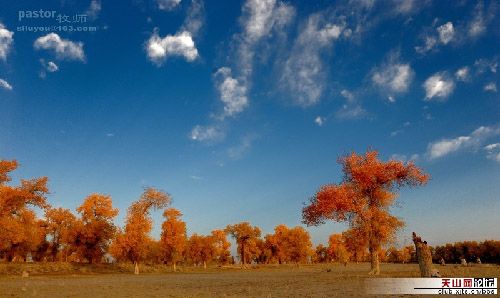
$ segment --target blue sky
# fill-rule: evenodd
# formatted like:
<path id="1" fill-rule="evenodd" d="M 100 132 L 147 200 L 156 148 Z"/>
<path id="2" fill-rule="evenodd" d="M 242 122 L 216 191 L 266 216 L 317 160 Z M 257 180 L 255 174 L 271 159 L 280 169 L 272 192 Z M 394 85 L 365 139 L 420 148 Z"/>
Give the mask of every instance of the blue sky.
<path id="1" fill-rule="evenodd" d="M 469 239 L 498 238 L 500 187 L 500 106 L 499 89 L 500 30 L 498 1 L 293 1 L 261 0 L 230 1 L 186 0 L 78 1 L 0 1 L 0 159 L 17 159 L 21 165 L 14 177 L 50 176 L 50 203 L 74 210 L 90 192 L 109 193 L 121 211 L 116 223 L 122 223 L 127 206 L 139 196 L 144 186 L 154 186 L 168 191 L 174 198 L 173 206 L 182 211 L 190 232 L 204 233 L 246 219 L 269 233 L 280 222 L 292 226 L 300 224 L 302 204 L 323 184 L 341 181 L 342 174 L 336 158 L 352 151 L 363 152 L 370 148 L 378 149 L 383 159 L 413 160 L 433 177 L 426 187 L 403 190 L 394 212 L 408 223 L 400 238 L 402 243 L 409 243 L 409 232 L 417 231 L 433 244 Z M 326 242 L 328 234 L 344 230 L 344 224 L 331 223 L 309 229 L 315 243 Z M 157 227 L 162 219 L 154 214 Z"/>

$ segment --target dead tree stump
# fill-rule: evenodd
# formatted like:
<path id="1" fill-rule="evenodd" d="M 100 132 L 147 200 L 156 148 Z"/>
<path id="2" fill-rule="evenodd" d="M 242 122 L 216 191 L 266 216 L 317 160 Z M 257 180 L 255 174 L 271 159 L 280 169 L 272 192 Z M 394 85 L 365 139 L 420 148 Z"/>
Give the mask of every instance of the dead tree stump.
<path id="1" fill-rule="evenodd" d="M 428 245 L 426 241 L 422 241 L 421 237 L 418 237 L 414 231 L 412 235 L 416 250 L 416 254 L 422 278 L 423 277 L 432 277 L 432 255 Z"/>

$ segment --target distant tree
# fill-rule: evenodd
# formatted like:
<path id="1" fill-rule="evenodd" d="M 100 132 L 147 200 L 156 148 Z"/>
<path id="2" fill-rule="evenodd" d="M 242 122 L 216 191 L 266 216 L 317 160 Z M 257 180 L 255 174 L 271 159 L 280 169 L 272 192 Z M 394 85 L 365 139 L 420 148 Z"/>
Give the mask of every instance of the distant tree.
<path id="1" fill-rule="evenodd" d="M 405 163 L 393 160 L 383 162 L 379 160 L 377 151 L 368 151 L 364 156 L 353 153 L 340 159 L 338 163 L 342 164 L 344 175 L 343 183 L 325 185 L 310 199 L 310 204 L 303 209 L 303 221 L 309 225 L 318 225 L 324 223 L 326 219 L 341 222 L 348 222 L 352 228 L 357 230 L 362 237 L 367 241 L 370 255 L 371 267 L 370 274 L 379 274 L 379 252 L 382 246 L 394 237 L 395 231 L 404 224 L 401 220 L 390 214 L 389 208 L 394 202 L 397 195 L 396 191 L 402 186 L 416 186 L 425 184 L 430 178 L 411 162 Z"/>
<path id="2" fill-rule="evenodd" d="M 69 209 L 59 208 L 46 209 L 45 216 L 45 221 L 48 239 L 50 242 L 50 252 L 53 261 L 57 261 L 57 255 L 61 250 L 70 251 L 70 247 L 75 236 L 77 224 L 77 219 Z"/>
<path id="3" fill-rule="evenodd" d="M 357 263 L 365 260 L 367 255 L 367 248 L 368 242 L 364 237 L 364 233 L 359 229 L 352 228 L 342 233 L 344 240 L 344 244 L 347 250 L 351 256 L 351 260 Z"/>
<path id="4" fill-rule="evenodd" d="M 0 257 L 3 255 L 11 262 L 17 255 L 25 260 L 27 253 L 37 250 L 38 246 L 44 241 L 45 235 L 43 227 L 43 222 L 37 219 L 32 207 L 44 209 L 49 208 L 46 198 L 48 191 L 47 183 L 48 179 L 45 177 L 29 180 L 22 179 L 19 186 L 10 186 L 6 184 L 11 181 L 9 173 L 15 170 L 19 164 L 15 161 L 0 160 Z"/>
<path id="5" fill-rule="evenodd" d="M 332 260 L 336 261 L 345 265 L 349 262 L 350 255 L 346 247 L 345 240 L 345 239 L 342 234 L 333 234 L 329 236 L 329 245 L 327 250 L 329 256 Z"/>
<path id="6" fill-rule="evenodd" d="M 210 236 L 197 235 L 196 233 L 189 237 L 186 254 L 189 260 L 195 265 L 203 264 L 205 270 L 207 268 L 207 264 L 214 258 L 215 254 L 214 238 Z"/>
<path id="7" fill-rule="evenodd" d="M 81 256 L 88 260 L 89 263 L 100 262 L 114 236 L 116 228 L 113 222 L 114 217 L 118 214 L 118 209 L 112 208 L 112 200 L 110 196 L 95 193 L 90 195 L 86 198 L 81 206 L 77 208 L 77 212 L 81 215 L 81 221 L 78 221 L 75 235 L 74 244 L 78 249 Z"/>
<path id="8" fill-rule="evenodd" d="M 224 231 L 229 234 L 234 238 L 238 246 L 238 251 L 242 265 L 245 266 L 248 260 L 251 260 L 254 256 L 258 256 L 259 252 L 257 244 L 257 240 L 261 236 L 261 232 L 259 228 L 251 226 L 249 222 L 243 222 L 233 225 L 228 225 Z"/>
<path id="9" fill-rule="evenodd" d="M 315 249 L 314 262 L 319 263 L 323 263 L 328 262 L 328 247 L 323 246 L 323 244 L 319 244 Z"/>
<path id="10" fill-rule="evenodd" d="M 186 232 L 186 224 L 179 218 L 183 215 L 179 210 L 172 208 L 166 210 L 163 214 L 165 220 L 162 225 L 162 230 L 160 242 L 164 257 L 167 262 L 171 262 L 174 271 L 176 271 L 176 265 L 182 258 L 184 252 L 186 248 L 187 237 Z"/>
<path id="11" fill-rule="evenodd" d="M 124 256 L 135 264 L 134 274 L 139 274 L 138 262 L 146 256 L 151 231 L 153 222 L 150 214 L 151 210 L 163 209 L 170 204 L 171 200 L 170 196 L 166 193 L 148 186 L 144 191 L 139 199 L 128 208 L 125 227 L 124 231 L 119 233 L 115 239 L 114 249 L 111 250 L 119 257 Z"/>
<path id="12" fill-rule="evenodd" d="M 227 264 L 230 262 L 231 255 L 230 252 L 231 243 L 227 240 L 226 233 L 222 230 L 216 229 L 211 232 L 211 236 L 213 240 L 214 249 L 214 257 L 217 262 L 222 265 Z"/>

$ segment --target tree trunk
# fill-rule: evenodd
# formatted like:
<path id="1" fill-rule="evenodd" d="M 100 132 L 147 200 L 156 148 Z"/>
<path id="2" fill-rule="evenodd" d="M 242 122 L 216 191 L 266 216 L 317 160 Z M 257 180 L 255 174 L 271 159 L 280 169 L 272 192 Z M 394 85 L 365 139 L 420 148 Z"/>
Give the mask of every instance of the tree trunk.
<path id="1" fill-rule="evenodd" d="M 139 274 L 139 270 L 138 263 L 136 260 L 134 263 L 134 274 L 137 275 Z"/>
<path id="2" fill-rule="evenodd" d="M 173 271 L 176 272 L 176 263 L 174 260 L 173 265 Z"/>
<path id="3" fill-rule="evenodd" d="M 380 273 L 380 268 L 378 254 L 378 249 L 374 247 L 371 246 L 369 249 L 370 254 L 370 258 L 371 270 L 369 273 L 371 275 L 379 275 Z"/>
<path id="4" fill-rule="evenodd" d="M 242 267 L 245 267 L 245 243 L 246 242 L 242 241 L 242 246 L 241 257 Z"/>
<path id="5" fill-rule="evenodd" d="M 207 265 L 206 261 L 203 261 L 204 270 L 205 269 L 207 269 Z"/>
<path id="6" fill-rule="evenodd" d="M 377 245 L 370 240 L 370 243 L 368 249 L 370 252 L 370 265 L 371 269 L 369 273 L 368 271 L 368 274 L 373 275 L 379 275 L 380 273 L 380 263 L 378 259 L 378 253 L 379 249 Z"/>
<path id="7" fill-rule="evenodd" d="M 422 241 L 421 237 L 418 237 L 414 231 L 412 235 L 413 237 L 413 241 L 415 245 L 416 249 L 416 254 L 421 274 L 421 277 L 431 277 L 432 273 L 432 255 L 428 245 L 426 241 Z"/>

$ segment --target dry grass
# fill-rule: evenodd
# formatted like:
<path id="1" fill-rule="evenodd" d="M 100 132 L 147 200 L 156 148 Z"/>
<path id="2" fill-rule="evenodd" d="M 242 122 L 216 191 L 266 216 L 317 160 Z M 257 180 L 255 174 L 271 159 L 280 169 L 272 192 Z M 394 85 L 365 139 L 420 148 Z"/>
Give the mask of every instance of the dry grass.
<path id="1" fill-rule="evenodd" d="M 133 268 L 129 265 L 99 265 L 87 266 L 71 264 L 0 264 L 0 297 L 174 297 L 358 297 L 364 295 L 364 279 L 368 278 L 369 264 L 351 264 L 346 267 L 334 264 L 292 266 L 280 265 L 255 266 L 244 270 L 236 267 L 211 268 L 207 269 L 187 267 L 176 273 L 172 272 L 170 267 L 160 266 L 142 267 L 143 274 L 136 276 L 130 273 Z M 438 268 L 445 277 L 498 277 L 500 273 L 500 266 L 487 266 L 461 267 L 453 265 Z M 382 264 L 381 277 L 418 277 L 418 266 L 414 264 Z M 21 274 L 23 270 L 30 271 L 30 277 L 22 279 Z"/>

